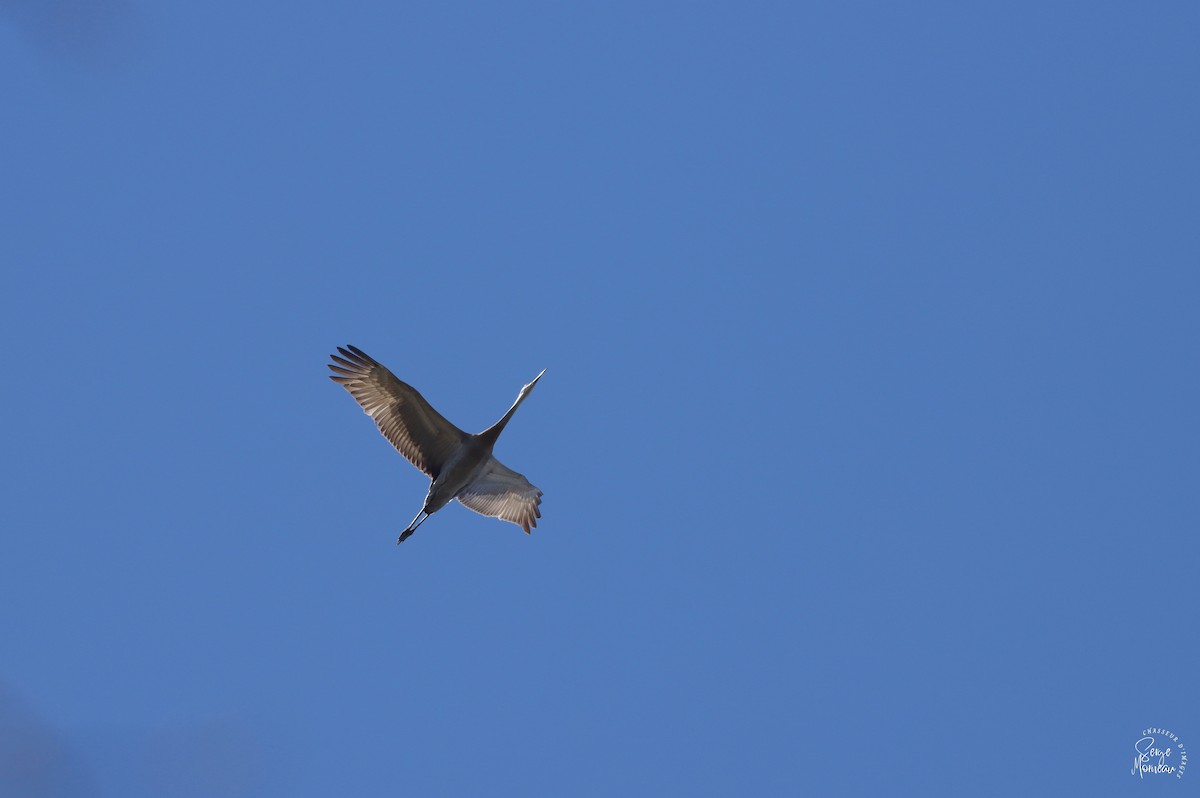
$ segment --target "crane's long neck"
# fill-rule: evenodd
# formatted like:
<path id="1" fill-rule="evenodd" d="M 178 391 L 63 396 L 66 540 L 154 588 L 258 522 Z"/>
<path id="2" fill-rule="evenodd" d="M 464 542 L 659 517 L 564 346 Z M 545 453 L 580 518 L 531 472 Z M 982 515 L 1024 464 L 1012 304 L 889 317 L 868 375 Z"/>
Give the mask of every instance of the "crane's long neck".
<path id="1" fill-rule="evenodd" d="M 527 397 L 544 372 L 544 369 L 533 381 L 522 388 L 515 402 L 500 420 L 479 435 L 481 439 L 485 440 L 489 445 L 494 445 L 495 441 L 514 415 L 517 409 Z"/>
<path id="2" fill-rule="evenodd" d="M 505 427 L 509 422 L 517 409 L 529 393 L 523 390 L 512 406 L 499 421 L 480 434 L 480 437 L 488 441 L 489 443 L 494 444 Z"/>

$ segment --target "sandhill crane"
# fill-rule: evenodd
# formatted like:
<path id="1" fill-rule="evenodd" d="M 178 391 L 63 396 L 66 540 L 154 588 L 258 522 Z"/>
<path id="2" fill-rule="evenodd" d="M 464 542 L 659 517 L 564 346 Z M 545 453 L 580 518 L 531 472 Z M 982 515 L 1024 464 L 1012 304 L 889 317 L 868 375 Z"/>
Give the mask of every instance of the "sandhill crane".
<path id="1" fill-rule="evenodd" d="M 405 541 L 425 519 L 455 499 L 475 512 L 516 523 L 528 534 L 540 516 L 541 491 L 520 474 L 506 467 L 491 454 L 498 437 L 546 370 L 523 387 L 513 405 L 496 424 L 477 434 L 465 433 L 443 417 L 412 387 L 396 378 L 388 369 L 352 345 L 337 348 L 340 355 L 331 355 L 332 380 L 342 385 L 374 420 L 381 432 L 404 457 L 433 480 L 422 509 L 399 537 L 397 543 Z"/>

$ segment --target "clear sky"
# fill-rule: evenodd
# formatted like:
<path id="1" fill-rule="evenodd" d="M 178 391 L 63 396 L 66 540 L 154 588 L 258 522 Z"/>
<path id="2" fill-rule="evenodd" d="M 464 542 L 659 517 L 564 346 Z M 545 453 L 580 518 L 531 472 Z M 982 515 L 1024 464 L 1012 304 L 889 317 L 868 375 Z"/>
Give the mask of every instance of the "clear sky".
<path id="1" fill-rule="evenodd" d="M 1200 753 L 1199 543 L 1200 7 L 1193 3 L 484 3 L 0 1 L 0 329 L 6 350 L 0 569 L 0 795 L 62 798 L 548 795 L 1179 795 L 1200 785 L 1200 758 L 1180 781 L 1131 776 L 1133 745 L 1146 727 L 1168 728 Z M 540 369 L 548 371 L 498 443 L 497 455 L 546 492 L 534 535 L 451 504 L 399 548 L 394 538 L 420 507 L 428 481 L 392 450 L 324 367 L 330 351 L 349 342 L 364 348 L 466 430 L 487 428 Z"/>

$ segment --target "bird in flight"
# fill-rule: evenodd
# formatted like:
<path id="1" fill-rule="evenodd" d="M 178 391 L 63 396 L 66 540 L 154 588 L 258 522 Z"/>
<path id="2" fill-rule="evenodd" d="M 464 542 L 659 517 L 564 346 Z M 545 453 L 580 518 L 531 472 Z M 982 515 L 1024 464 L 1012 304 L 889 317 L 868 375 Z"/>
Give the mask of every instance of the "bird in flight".
<path id="1" fill-rule="evenodd" d="M 498 422 L 479 434 L 465 433 L 443 417 L 414 388 L 398 379 L 385 367 L 354 346 L 348 345 L 331 356 L 331 379 L 343 386 L 374 421 L 385 438 L 411 463 L 430 477 L 432 481 L 422 509 L 399 537 L 397 543 L 402 543 L 431 515 L 455 499 L 473 511 L 517 524 L 528 534 L 539 516 L 542 492 L 523 476 L 500 463 L 491 453 L 500 434 L 546 370 L 522 387 L 515 402 Z"/>

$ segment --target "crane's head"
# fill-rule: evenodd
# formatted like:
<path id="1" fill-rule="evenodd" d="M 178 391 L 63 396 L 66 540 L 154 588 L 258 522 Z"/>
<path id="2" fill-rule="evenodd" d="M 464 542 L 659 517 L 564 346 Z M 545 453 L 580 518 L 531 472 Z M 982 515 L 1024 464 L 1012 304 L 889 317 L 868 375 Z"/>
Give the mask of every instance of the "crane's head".
<path id="1" fill-rule="evenodd" d="M 531 382 L 523 386 L 518 395 L 514 408 L 522 402 L 528 395 L 536 384 L 545 373 L 546 369 L 543 369 Z"/>
<path id="2" fill-rule="evenodd" d="M 536 384 L 545 373 L 546 369 L 543 369 L 531 382 L 523 387 L 522 392 L 527 394 Z"/>

